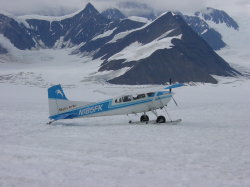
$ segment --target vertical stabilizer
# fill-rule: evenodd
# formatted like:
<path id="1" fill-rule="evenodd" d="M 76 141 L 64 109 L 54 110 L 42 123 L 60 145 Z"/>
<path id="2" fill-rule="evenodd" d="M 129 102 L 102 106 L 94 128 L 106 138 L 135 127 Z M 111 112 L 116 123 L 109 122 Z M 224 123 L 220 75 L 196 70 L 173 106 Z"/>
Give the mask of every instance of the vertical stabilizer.
<path id="1" fill-rule="evenodd" d="M 50 87 L 48 90 L 48 98 L 51 99 L 55 99 L 68 100 L 65 95 L 62 89 L 61 85 L 57 85 Z"/>
<path id="2" fill-rule="evenodd" d="M 68 100 L 64 93 L 63 89 L 62 89 L 61 85 L 56 85 L 49 88 L 48 89 L 48 95 L 49 109 L 50 119 L 54 119 L 54 120 L 70 118 L 73 116 L 75 117 L 76 115 L 69 112 L 76 110 L 75 109 L 77 108 L 92 104 L 94 103 L 86 102 L 72 101 Z"/>
<path id="3" fill-rule="evenodd" d="M 50 116 L 56 115 L 62 112 L 61 110 L 60 112 L 60 108 L 67 107 L 69 104 L 69 102 L 65 95 L 63 90 L 61 86 L 62 85 L 57 85 L 50 87 L 48 90 L 48 94 L 49 108 L 49 112 Z"/>

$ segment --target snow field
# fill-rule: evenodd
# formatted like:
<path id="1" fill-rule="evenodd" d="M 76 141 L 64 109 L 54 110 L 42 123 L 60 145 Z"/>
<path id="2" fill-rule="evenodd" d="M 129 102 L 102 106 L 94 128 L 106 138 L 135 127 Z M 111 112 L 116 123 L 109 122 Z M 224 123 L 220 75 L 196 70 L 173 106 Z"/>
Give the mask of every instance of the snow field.
<path id="1" fill-rule="evenodd" d="M 62 83 L 66 95 L 70 100 L 99 101 L 125 94 L 136 93 L 161 89 L 166 86 L 134 86 L 112 85 L 106 84 L 105 81 L 126 71 L 126 69 L 119 72 L 108 71 L 104 72 L 97 72 L 101 61 L 75 55 L 69 55 L 72 49 L 55 50 L 21 51 L 13 48 L 8 41 L 4 39 L 4 47 L 12 52 L 12 56 L 1 56 L 0 77 L 0 186 L 86 186 L 90 187 L 101 186 L 150 186 L 198 186 L 227 186 L 237 186 L 241 187 L 250 186 L 250 118 L 249 114 L 250 108 L 250 80 L 243 78 L 223 78 L 217 77 L 220 81 L 219 85 L 201 84 L 174 89 L 176 99 L 179 105 L 177 108 L 171 100 L 168 109 L 172 119 L 182 118 L 183 122 L 178 125 L 129 125 L 128 120 L 139 120 L 138 116 L 132 115 L 68 120 L 55 122 L 52 126 L 46 125 L 48 118 L 47 88 L 52 84 Z M 238 38 L 237 48 L 232 47 L 237 41 L 230 37 L 237 31 L 230 31 L 227 35 L 223 35 L 228 47 L 218 52 L 218 53 L 237 68 L 249 72 L 249 54 L 247 45 L 241 42 L 244 38 Z M 136 56 L 128 50 L 120 56 Z M 150 119 L 155 119 L 154 115 L 150 114 Z M 222 32 L 225 28 L 217 26 Z M 159 114 L 167 115 L 159 110 Z M 244 33 L 248 30 L 243 27 Z M 141 51 L 135 51 L 137 55 Z"/>
<path id="2" fill-rule="evenodd" d="M 120 116 L 80 119 L 59 121 L 50 126 L 45 124 L 48 120 L 47 89 L 24 85 L 15 85 L 4 83 L 0 84 L 0 119 L 1 123 L 0 140 L 0 186 L 113 186 L 242 186 L 249 186 L 250 164 L 250 139 L 249 134 L 250 130 L 249 119 L 250 104 L 249 95 L 249 80 L 239 79 L 222 79 L 219 85 L 201 84 L 197 86 L 189 86 L 175 89 L 175 98 L 179 104 L 177 108 L 171 100 L 168 111 L 173 119 L 182 118 L 183 122 L 178 125 L 130 125 L 126 122 L 130 119 L 137 120 L 138 116 Z M 82 100 L 95 101 L 114 97 L 125 93 L 146 91 L 162 88 L 162 86 L 124 86 L 83 82 L 73 87 L 65 87 L 65 93 L 68 98 L 75 100 Z M 149 115 L 152 120 L 153 115 Z"/>

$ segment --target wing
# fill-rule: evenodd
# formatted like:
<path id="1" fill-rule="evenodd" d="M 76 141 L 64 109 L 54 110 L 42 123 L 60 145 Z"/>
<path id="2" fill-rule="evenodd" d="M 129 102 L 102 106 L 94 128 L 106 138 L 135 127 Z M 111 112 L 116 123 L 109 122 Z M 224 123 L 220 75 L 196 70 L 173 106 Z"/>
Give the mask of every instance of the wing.
<path id="1" fill-rule="evenodd" d="M 175 84 L 174 84 L 164 88 L 165 89 L 169 89 L 176 88 L 184 86 L 187 86 L 182 83 L 177 83 Z"/>

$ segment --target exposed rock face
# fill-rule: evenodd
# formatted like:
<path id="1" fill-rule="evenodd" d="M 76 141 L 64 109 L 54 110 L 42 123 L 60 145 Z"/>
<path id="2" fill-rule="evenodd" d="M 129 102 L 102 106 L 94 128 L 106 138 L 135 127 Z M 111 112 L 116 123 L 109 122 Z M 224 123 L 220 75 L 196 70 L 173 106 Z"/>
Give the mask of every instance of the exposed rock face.
<path id="1" fill-rule="evenodd" d="M 235 20 L 231 17 L 224 11 L 223 10 L 219 10 L 209 7 L 207 7 L 204 11 L 196 12 L 195 15 L 198 16 L 202 16 L 205 20 L 210 21 L 212 21 L 218 24 L 219 23 L 224 23 L 229 27 L 231 27 L 238 31 L 239 27 L 239 26 Z"/>
<path id="2" fill-rule="evenodd" d="M 107 18 L 101 14 L 89 3 L 83 10 L 70 16 L 60 17 L 36 17 L 29 16 L 16 19 L 0 14 L 0 33 L 5 37 L 18 49 L 25 50 L 35 48 L 59 48 L 74 47 L 73 53 L 79 53 L 90 56 L 94 59 L 100 58 L 103 62 L 99 71 L 121 70 L 122 68 L 129 67 L 124 74 L 109 81 L 110 83 L 121 84 L 161 84 L 167 82 L 171 77 L 173 81 L 184 82 L 207 82 L 214 83 L 218 82 L 210 75 L 233 76 L 239 73 L 228 65 L 224 60 L 215 53 L 211 47 L 217 48 L 221 48 L 224 44 L 219 34 L 208 26 L 201 18 L 193 17 L 188 17 L 170 12 L 163 14 L 152 22 L 145 23 L 128 19 L 117 19 L 124 16 L 118 14 L 117 10 L 106 12 Z M 0 45 L 0 54 L 8 53 L 4 46 Z M 216 38 L 215 44 L 209 40 Z M 203 26 L 193 27 L 198 23 Z M 223 21 L 228 21 L 224 15 Z M 206 40 L 210 41 L 209 46 Z M 212 17 L 206 17 L 207 20 Z"/>
<path id="3" fill-rule="evenodd" d="M 22 24 L 19 23 L 15 20 L 14 19 L 1 14 L 0 15 L 0 34 L 1 34 L 10 40 L 13 45 L 17 48 L 21 49 L 22 50 L 26 49 L 30 49 L 33 47 L 35 47 L 35 43 L 32 39 L 29 32 L 26 27 Z"/>
<path id="4" fill-rule="evenodd" d="M 133 32 L 122 39 L 99 50 L 100 55 L 107 60 L 100 69 L 100 71 L 109 70 L 115 70 L 127 67 L 131 67 L 131 69 L 121 76 L 109 81 L 109 82 L 119 84 L 161 84 L 167 82 L 171 77 L 174 81 L 183 82 L 187 82 L 191 81 L 198 82 L 207 82 L 216 83 L 217 81 L 210 74 L 225 76 L 231 76 L 239 73 L 232 68 L 220 57 L 213 51 L 209 45 L 190 28 L 180 16 L 167 13 L 148 26 L 140 30 Z M 150 42 L 170 31 L 173 31 L 164 37 L 172 37 L 182 35 L 182 39 L 173 38 L 171 41 L 173 45 L 170 49 L 159 49 L 146 58 L 135 61 L 130 61 L 126 62 L 126 59 L 120 59 L 108 61 L 109 57 L 125 48 L 125 47 L 136 41 L 145 44 Z M 144 32 L 148 30 L 151 32 Z"/>

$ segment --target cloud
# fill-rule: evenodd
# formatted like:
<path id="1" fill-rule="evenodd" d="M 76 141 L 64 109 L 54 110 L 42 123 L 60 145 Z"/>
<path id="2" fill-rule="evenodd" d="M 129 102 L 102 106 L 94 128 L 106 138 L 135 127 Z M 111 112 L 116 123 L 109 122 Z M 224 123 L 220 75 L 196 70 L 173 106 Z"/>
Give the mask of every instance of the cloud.
<path id="1" fill-rule="evenodd" d="M 80 9 L 84 8 L 87 3 L 90 2 L 100 11 L 110 7 L 116 7 L 123 0 L 0 0 L 1 5 L 0 9 L 17 15 L 31 14 L 60 15 L 68 14 Z M 233 12 L 237 12 L 245 6 L 249 6 L 250 8 L 249 0 L 229 0 L 225 1 L 211 0 L 142 0 L 129 0 L 133 2 L 145 3 L 157 10 L 161 11 L 170 10 L 177 10 L 186 12 L 198 10 L 204 8 L 205 6 L 209 6 L 226 10 Z"/>
<path id="2" fill-rule="evenodd" d="M 72 1 L 64 0 L 0 0 L 1 7 L 0 8 L 1 10 L 9 12 L 17 15 L 32 14 L 41 14 L 54 15 L 68 13 L 76 10 L 79 9 L 79 5 L 80 6 L 84 7 L 86 3 L 81 1 L 82 0 L 70 0 Z"/>

